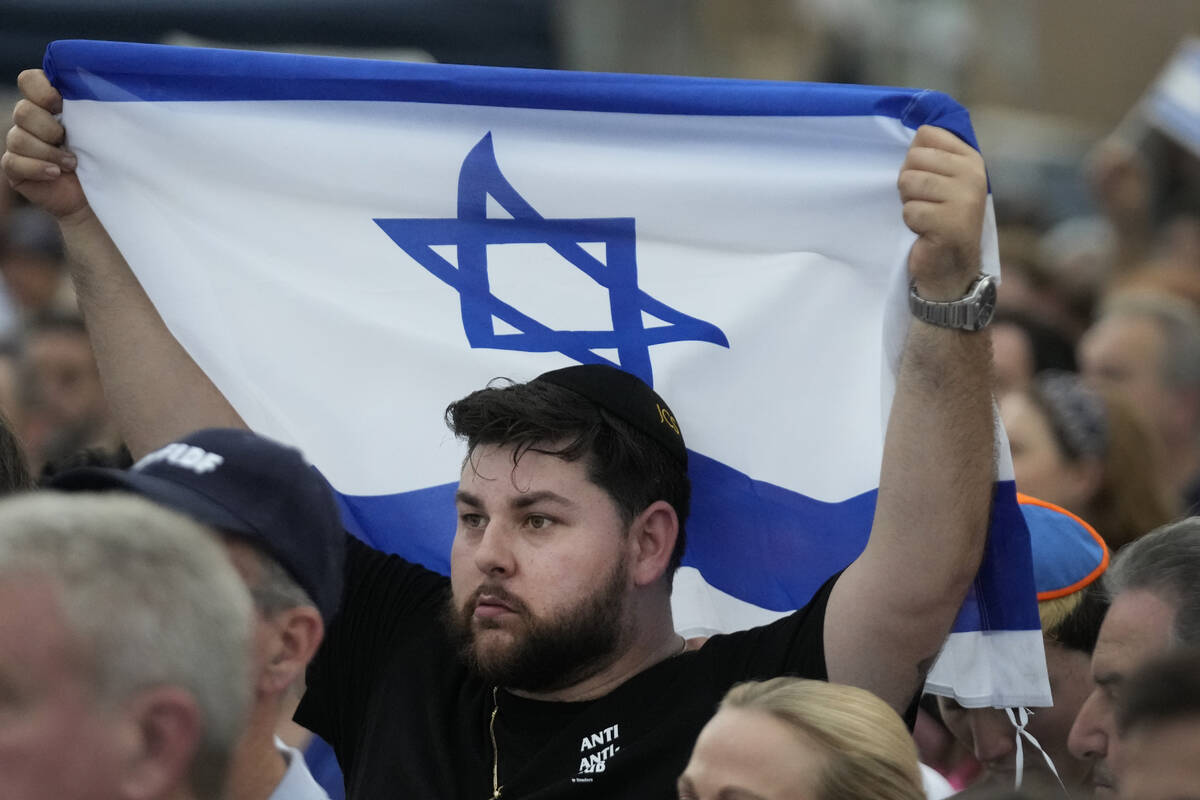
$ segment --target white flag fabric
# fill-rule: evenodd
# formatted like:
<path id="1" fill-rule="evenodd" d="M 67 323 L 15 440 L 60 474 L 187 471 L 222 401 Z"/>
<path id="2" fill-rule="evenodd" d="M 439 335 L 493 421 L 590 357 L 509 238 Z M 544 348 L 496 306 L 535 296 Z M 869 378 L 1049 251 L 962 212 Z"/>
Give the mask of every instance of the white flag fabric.
<path id="1" fill-rule="evenodd" d="M 677 627 L 690 636 L 765 623 L 805 603 L 827 577 L 850 563 L 867 541 L 898 357 L 907 326 L 906 257 L 914 238 L 902 221 L 895 179 L 916 126 L 938 124 L 975 143 L 966 112 L 943 94 L 910 90 L 409 64 L 94 42 L 57 42 L 48 49 L 45 69 L 66 100 L 63 114 L 87 196 L 175 335 L 253 429 L 301 447 L 338 492 L 348 529 L 369 542 L 445 573 L 455 524 L 453 493 L 464 452 L 441 422 L 446 405 L 500 375 L 520 381 L 571 363 L 611 363 L 641 376 L 672 404 L 687 441 L 694 498 L 687 550 L 673 599 Z M 928 684 L 973 705 L 1049 705 L 1028 542 L 1005 448 L 985 564 Z M 988 216 L 984 269 L 998 270 L 993 223 Z"/>
<path id="2" fill-rule="evenodd" d="M 1150 121 L 1175 139 L 1194 155 L 1200 158 L 1200 37 L 1190 37 L 1181 44 L 1166 67 L 1153 86 L 1144 101 L 1145 114 Z"/>

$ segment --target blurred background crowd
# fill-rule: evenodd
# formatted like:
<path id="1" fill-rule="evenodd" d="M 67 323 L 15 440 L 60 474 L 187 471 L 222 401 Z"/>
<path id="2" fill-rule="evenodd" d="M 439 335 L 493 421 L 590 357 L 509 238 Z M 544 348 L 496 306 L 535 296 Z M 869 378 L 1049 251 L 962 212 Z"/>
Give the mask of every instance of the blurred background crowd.
<path id="1" fill-rule="evenodd" d="M 0 0 L 0 62 L 11 108 L 18 70 L 39 65 L 46 42 L 61 38 L 100 38 L 512 66 L 918 86 L 947 92 L 969 108 L 990 171 L 1004 280 L 993 335 L 1000 412 L 1010 436 L 1018 489 L 1071 510 L 1091 523 L 1114 550 L 1160 524 L 1200 509 L 1200 39 L 1200 4 L 1193 0 L 689 0 L 195 0 L 186 4 L 161 0 Z M 84 326 L 78 317 L 56 224 L 0 186 L 0 409 L 12 422 L 36 474 L 86 459 L 120 465 L 128 460 L 112 424 Z M 951 739 L 930 734 L 923 744 L 925 760 L 969 778 L 972 757 Z M 1176 114 L 1162 113 L 1163 96 Z"/>

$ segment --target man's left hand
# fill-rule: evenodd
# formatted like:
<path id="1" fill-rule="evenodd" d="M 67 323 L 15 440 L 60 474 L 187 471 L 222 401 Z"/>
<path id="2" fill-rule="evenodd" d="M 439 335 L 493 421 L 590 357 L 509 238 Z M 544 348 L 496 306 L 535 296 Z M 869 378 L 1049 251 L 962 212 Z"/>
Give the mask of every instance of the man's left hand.
<path id="1" fill-rule="evenodd" d="M 910 253 L 908 265 L 910 279 L 916 282 L 918 295 L 927 300 L 953 300 L 962 297 L 981 267 L 980 242 L 987 197 L 987 178 L 982 157 L 979 152 L 949 131 L 931 126 L 921 126 L 911 143 L 898 179 L 905 224 L 919 236 Z"/>

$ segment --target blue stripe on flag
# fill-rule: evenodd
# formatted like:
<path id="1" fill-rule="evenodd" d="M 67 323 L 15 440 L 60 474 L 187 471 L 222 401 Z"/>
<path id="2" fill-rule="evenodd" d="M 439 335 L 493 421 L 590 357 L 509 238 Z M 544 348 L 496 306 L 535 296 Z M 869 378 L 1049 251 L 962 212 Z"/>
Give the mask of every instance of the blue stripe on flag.
<path id="1" fill-rule="evenodd" d="M 954 632 L 981 630 L 1041 630 L 1037 608 L 1031 546 L 1024 517 L 1017 502 L 1015 481 L 997 481 L 995 490 L 988 538 L 979 572 L 954 625 Z M 982 606 L 979 601 L 980 596 L 986 599 Z"/>
<path id="2" fill-rule="evenodd" d="M 79 40 L 51 42 L 44 57 L 44 70 L 66 100 L 145 101 L 312 100 L 412 102 L 564 110 L 675 115 L 750 116 L 880 116 L 896 118 L 911 129 L 927 123 L 947 128 L 978 149 L 966 110 L 948 96 L 938 92 L 896 88 L 662 76 L 653 76 L 411 63 Z"/>
<path id="3" fill-rule="evenodd" d="M 751 604 L 773 611 L 787 611 L 803 606 L 829 576 L 848 566 L 866 545 L 874 513 L 875 490 L 835 503 L 823 502 L 754 478 L 691 450 L 689 460 L 693 499 L 684 565 L 697 568 L 710 585 Z M 1035 602 L 1000 602 L 1019 596 L 1035 597 L 1029 537 L 1015 535 L 1025 524 L 1016 501 L 1015 486 L 1009 481 L 998 483 L 990 537 L 981 570 L 954 627 L 955 632 L 987 630 L 1041 630 Z M 395 553 L 442 574 L 449 574 L 449 555 L 455 527 L 454 494 L 458 484 L 451 483 L 403 493 L 370 497 L 339 495 L 347 528 L 376 548 Z M 982 607 L 977 598 L 989 598 Z"/>

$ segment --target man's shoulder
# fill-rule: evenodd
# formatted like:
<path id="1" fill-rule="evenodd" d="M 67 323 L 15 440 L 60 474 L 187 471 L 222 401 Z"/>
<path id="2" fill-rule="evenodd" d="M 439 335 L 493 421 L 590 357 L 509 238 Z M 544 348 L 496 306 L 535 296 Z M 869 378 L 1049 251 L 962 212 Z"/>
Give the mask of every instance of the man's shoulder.
<path id="1" fill-rule="evenodd" d="M 828 579 L 805 605 L 770 622 L 742 630 L 714 634 L 695 652 L 698 662 L 714 675 L 714 682 L 727 688 L 738 681 L 765 679 L 786 675 L 823 680 L 827 679 L 824 645 L 824 623 L 827 604 L 834 585 L 840 576 L 840 572 Z"/>
<path id="2" fill-rule="evenodd" d="M 372 596 L 379 600 L 381 595 L 398 595 L 402 592 L 413 600 L 431 594 L 436 600 L 449 591 L 449 579 L 444 575 L 400 555 L 379 549 L 347 532 L 346 583 L 345 598 L 349 599 L 362 590 L 370 590 Z"/>

